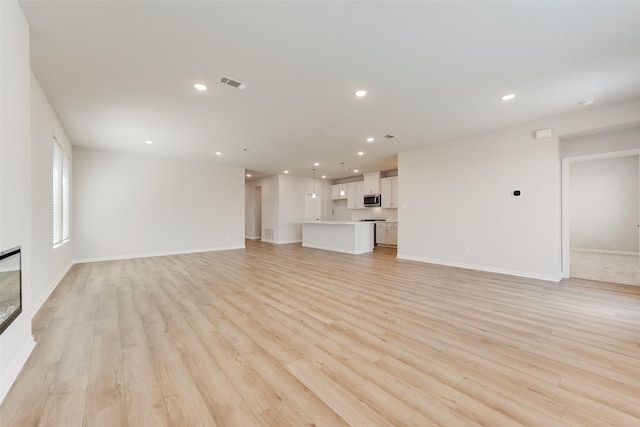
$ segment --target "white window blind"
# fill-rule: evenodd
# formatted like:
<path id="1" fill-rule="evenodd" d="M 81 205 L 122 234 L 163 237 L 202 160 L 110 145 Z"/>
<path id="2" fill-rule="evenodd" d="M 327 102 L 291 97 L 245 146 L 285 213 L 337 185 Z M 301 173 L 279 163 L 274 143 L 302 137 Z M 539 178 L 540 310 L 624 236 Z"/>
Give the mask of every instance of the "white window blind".
<path id="1" fill-rule="evenodd" d="M 53 246 L 56 247 L 61 245 L 70 238 L 70 160 L 56 140 L 53 144 L 53 186 L 52 190 L 53 224 Z"/>

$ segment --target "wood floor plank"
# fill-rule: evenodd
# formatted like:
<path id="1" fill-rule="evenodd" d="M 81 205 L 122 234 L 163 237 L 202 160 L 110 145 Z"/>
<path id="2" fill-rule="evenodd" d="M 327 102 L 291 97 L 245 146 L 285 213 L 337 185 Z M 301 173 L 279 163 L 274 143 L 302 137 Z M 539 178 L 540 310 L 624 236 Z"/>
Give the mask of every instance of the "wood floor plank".
<path id="1" fill-rule="evenodd" d="M 123 350 L 123 366 L 124 390 L 127 424 L 133 426 L 149 426 L 170 425 L 169 416 L 160 384 L 148 348 L 144 342 L 139 345 L 130 347 Z"/>
<path id="2" fill-rule="evenodd" d="M 198 381 L 197 385 L 209 408 L 218 426 L 239 427 L 249 427 L 260 426 L 260 424 L 245 402 L 241 394 L 237 393 L 232 384 L 222 371 L 209 377 Z"/>
<path id="3" fill-rule="evenodd" d="M 178 357 L 157 364 L 156 369 L 172 425 L 179 426 L 210 426 L 215 427 L 216 424 L 206 404 L 195 383 L 190 376 L 186 367 L 180 357 Z"/>
<path id="4" fill-rule="evenodd" d="M 287 365 L 287 368 L 308 388 L 339 415 L 352 426 L 393 426 L 391 420 L 386 420 L 375 412 L 375 411 L 356 398 L 347 390 L 321 373 L 307 361 L 302 359 L 299 359 Z"/>
<path id="5" fill-rule="evenodd" d="M 348 255 L 302 247 L 298 244 L 277 245 L 247 240 L 247 249 L 78 264 L 73 266 L 32 321 L 37 346 L 0 408 L 0 424 L 10 426 L 278 426 L 414 425 L 465 426 L 640 426 L 640 288 L 572 279 L 555 283 L 395 259 L 394 249 L 376 247 L 374 254 Z"/>
<path id="6" fill-rule="evenodd" d="M 284 366 L 268 355 L 266 351 L 256 344 L 239 348 L 243 356 L 247 360 L 255 367 L 257 371 L 271 386 L 278 395 L 286 402 L 288 407 L 307 425 L 348 426 L 347 422 L 342 418 L 321 399 L 301 382 L 288 370 Z"/>

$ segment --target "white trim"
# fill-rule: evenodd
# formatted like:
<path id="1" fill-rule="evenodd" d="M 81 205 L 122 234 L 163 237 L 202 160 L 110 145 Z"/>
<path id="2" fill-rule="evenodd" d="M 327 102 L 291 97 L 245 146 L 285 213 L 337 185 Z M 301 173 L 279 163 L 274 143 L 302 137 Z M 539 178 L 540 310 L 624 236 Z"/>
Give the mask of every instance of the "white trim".
<path id="1" fill-rule="evenodd" d="M 36 343 L 32 335 L 31 339 L 27 341 L 10 364 L 4 375 L 0 380 L 0 402 L 1 404 L 11 388 L 35 347 Z"/>
<path id="2" fill-rule="evenodd" d="M 245 239 L 252 240 L 260 240 L 261 238 L 261 236 L 245 236 Z"/>
<path id="3" fill-rule="evenodd" d="M 242 245 L 240 246 L 220 247 L 216 248 L 198 249 L 178 251 L 173 251 L 152 253 L 136 254 L 125 255 L 105 257 L 88 258 L 80 259 L 75 259 L 73 263 L 82 263 L 97 262 L 129 259 L 153 257 L 169 256 L 176 255 L 191 254 L 209 252 L 229 250 L 245 249 L 247 246 Z"/>
<path id="4" fill-rule="evenodd" d="M 631 156 L 640 155 L 640 148 L 633 148 L 635 149 L 630 149 L 615 151 L 599 153 L 584 155 L 568 157 L 562 158 L 571 162 L 569 163 L 595 160 L 608 159 Z"/>
<path id="5" fill-rule="evenodd" d="M 562 278 L 562 274 L 552 275 L 548 275 L 512 270 L 503 269 L 455 262 L 444 261 L 426 258 L 409 256 L 398 254 L 396 258 L 407 260 L 414 261 L 460 268 L 480 271 L 500 274 L 534 279 L 555 282 L 559 282 Z"/>
<path id="6" fill-rule="evenodd" d="M 49 287 L 33 305 L 32 310 L 32 320 L 40 309 L 62 280 L 69 271 L 74 264 L 75 263 L 71 262 L 69 264 L 59 275 L 52 283 Z"/>
<path id="7" fill-rule="evenodd" d="M 640 256 L 640 252 L 625 251 L 605 250 L 598 249 L 578 248 L 570 248 L 571 251 L 589 253 L 614 254 L 613 255 L 638 256 Z"/>
<path id="8" fill-rule="evenodd" d="M 570 227 L 569 223 L 570 213 L 570 196 L 569 192 L 570 186 L 570 167 L 571 163 L 578 162 L 640 155 L 640 148 L 631 149 L 569 157 L 562 158 L 561 177 L 561 249 L 562 271 L 562 278 L 570 278 Z"/>
<path id="9" fill-rule="evenodd" d="M 263 242 L 275 244 L 283 244 L 300 243 L 303 241 L 301 240 L 282 241 L 278 241 L 266 239 L 262 239 L 261 241 Z"/>

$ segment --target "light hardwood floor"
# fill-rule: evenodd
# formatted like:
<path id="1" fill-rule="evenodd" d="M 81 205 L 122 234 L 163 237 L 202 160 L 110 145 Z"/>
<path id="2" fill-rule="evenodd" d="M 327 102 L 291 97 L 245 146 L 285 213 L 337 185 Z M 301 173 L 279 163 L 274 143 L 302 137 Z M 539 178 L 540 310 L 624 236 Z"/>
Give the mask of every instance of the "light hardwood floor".
<path id="1" fill-rule="evenodd" d="M 101 426 L 429 426 L 640 426 L 640 288 L 577 280 L 553 283 L 397 260 L 393 250 L 378 247 L 375 254 L 353 256 L 305 248 L 298 245 L 276 245 L 247 241 L 248 249 L 75 265 L 33 321 L 38 345 L 0 409 L 0 426 Z"/>

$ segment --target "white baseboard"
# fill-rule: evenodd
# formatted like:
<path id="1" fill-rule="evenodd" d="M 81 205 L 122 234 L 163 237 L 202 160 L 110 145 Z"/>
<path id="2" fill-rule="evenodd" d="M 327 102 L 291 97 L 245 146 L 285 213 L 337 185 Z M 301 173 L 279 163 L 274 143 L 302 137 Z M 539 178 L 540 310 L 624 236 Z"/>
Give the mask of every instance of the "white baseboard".
<path id="1" fill-rule="evenodd" d="M 30 340 L 26 342 L 20 351 L 13 360 L 9 363 L 9 367 L 6 372 L 0 380 L 0 404 L 1 404 L 24 366 L 31 353 L 35 347 L 36 343 L 32 335 Z"/>
<path id="2" fill-rule="evenodd" d="M 201 253 L 228 250 L 246 249 L 246 245 L 238 245 L 240 246 L 221 247 L 213 248 L 199 249 L 176 251 L 149 253 L 135 254 L 115 256 L 103 257 L 87 258 L 75 259 L 73 263 L 81 263 L 98 262 L 129 259 L 153 257 L 157 257 L 177 255 Z"/>
<path id="3" fill-rule="evenodd" d="M 245 239 L 252 240 L 260 240 L 261 238 L 261 236 L 245 236 Z"/>
<path id="4" fill-rule="evenodd" d="M 421 262 L 440 265 L 487 272 L 507 275 L 528 278 L 554 282 L 558 282 L 563 279 L 561 271 L 555 275 L 549 275 L 505 269 L 469 264 L 445 261 L 433 259 L 409 256 L 398 254 L 396 258 L 401 259 Z"/>
<path id="5" fill-rule="evenodd" d="M 53 292 L 56 288 L 60 282 L 69 271 L 74 264 L 72 261 L 61 273 L 53 282 L 45 292 L 40 297 L 33 305 L 31 314 L 33 319 L 42 306 Z"/>
<path id="6" fill-rule="evenodd" d="M 570 248 L 570 251 L 580 252 L 587 253 L 595 253 L 608 254 L 621 255 L 636 256 L 640 256 L 639 252 L 626 251 L 604 250 L 597 249 L 577 248 Z"/>

